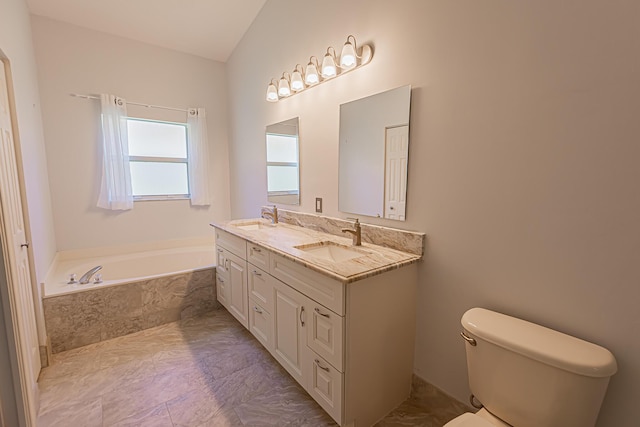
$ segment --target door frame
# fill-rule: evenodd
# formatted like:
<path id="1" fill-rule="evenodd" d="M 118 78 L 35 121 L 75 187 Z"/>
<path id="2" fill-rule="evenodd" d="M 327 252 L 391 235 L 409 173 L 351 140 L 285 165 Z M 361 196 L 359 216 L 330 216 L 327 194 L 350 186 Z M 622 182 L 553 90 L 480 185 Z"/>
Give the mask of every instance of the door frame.
<path id="1" fill-rule="evenodd" d="M 3 270 L 2 302 L 4 306 L 4 321 L 6 329 L 9 356 L 12 367 L 14 396 L 18 419 L 20 426 L 36 426 L 39 401 L 37 386 L 35 392 L 31 392 L 33 384 L 27 384 L 25 372 L 31 370 L 31 366 L 26 366 L 22 357 L 20 357 L 21 347 L 17 329 L 15 308 L 17 304 L 14 293 L 10 291 L 10 279 L 7 266 L 8 258 L 6 251 L 5 221 L 0 200 L 0 244 L 4 247 L 0 247 L 0 256 L 2 256 Z M 22 156 L 15 103 L 11 64 L 9 59 L 0 48 L 0 64 L 5 72 L 10 116 L 19 192 L 20 196 L 25 238 L 28 242 L 32 242 L 25 190 Z M 34 307 L 37 339 L 40 346 L 40 334 L 39 306 L 35 301 L 40 298 L 38 290 L 34 285 L 36 280 L 32 246 L 29 244 L 27 257 L 30 276 L 32 299 L 31 303 Z"/>

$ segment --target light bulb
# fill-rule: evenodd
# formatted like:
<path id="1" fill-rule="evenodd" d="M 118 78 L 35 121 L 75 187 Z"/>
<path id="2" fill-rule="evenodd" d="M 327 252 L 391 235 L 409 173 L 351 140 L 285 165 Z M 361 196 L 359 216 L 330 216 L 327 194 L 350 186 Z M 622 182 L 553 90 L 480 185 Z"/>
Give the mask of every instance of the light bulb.
<path id="1" fill-rule="evenodd" d="M 336 65 L 334 59 L 331 55 L 332 54 L 327 53 L 324 58 L 322 64 L 322 76 L 326 78 L 328 78 L 336 76 Z"/>
<path id="2" fill-rule="evenodd" d="M 286 97 L 291 95 L 291 92 L 290 88 L 289 83 L 285 77 L 283 76 L 280 80 L 278 86 L 278 95 L 281 97 Z"/>
<path id="3" fill-rule="evenodd" d="M 291 83 L 291 89 L 296 92 L 300 91 L 304 89 L 304 85 L 301 73 L 299 71 L 295 70 L 292 74 Z"/>
<path id="4" fill-rule="evenodd" d="M 278 101 L 278 96 L 276 88 L 274 84 L 270 83 L 268 87 L 266 96 L 266 100 L 270 102 L 274 102 Z"/>
<path id="5" fill-rule="evenodd" d="M 340 61 L 341 67 L 346 68 L 353 68 L 356 64 L 356 53 L 353 44 L 347 40 L 342 49 Z"/>
<path id="6" fill-rule="evenodd" d="M 318 72 L 316 65 L 311 62 L 308 63 L 306 70 L 305 77 L 305 81 L 307 85 L 314 85 L 318 83 L 319 83 L 319 79 Z"/>

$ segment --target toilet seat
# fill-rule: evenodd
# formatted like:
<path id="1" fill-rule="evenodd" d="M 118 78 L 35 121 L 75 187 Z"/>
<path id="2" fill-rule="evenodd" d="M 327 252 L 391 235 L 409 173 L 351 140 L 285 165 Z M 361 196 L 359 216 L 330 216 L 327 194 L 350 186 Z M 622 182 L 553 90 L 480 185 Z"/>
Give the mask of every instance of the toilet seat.
<path id="1" fill-rule="evenodd" d="M 473 413 L 464 413 L 447 423 L 444 427 L 495 427 L 495 425 Z"/>

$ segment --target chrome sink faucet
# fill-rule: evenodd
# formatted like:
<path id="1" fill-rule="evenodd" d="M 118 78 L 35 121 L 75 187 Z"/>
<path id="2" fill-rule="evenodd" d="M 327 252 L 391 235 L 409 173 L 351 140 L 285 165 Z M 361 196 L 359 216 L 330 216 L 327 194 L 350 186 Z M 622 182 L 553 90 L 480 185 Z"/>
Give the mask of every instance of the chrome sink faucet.
<path id="1" fill-rule="evenodd" d="M 103 268 L 100 264 L 99 266 L 93 267 L 82 276 L 79 281 L 79 284 L 88 284 L 94 274 Z"/>
<path id="2" fill-rule="evenodd" d="M 355 246 L 361 246 L 361 226 L 359 222 L 359 219 L 355 218 L 354 226 L 354 228 L 353 229 L 343 228 L 342 231 L 344 233 L 348 233 L 352 234 L 352 245 Z M 353 220 L 354 218 L 347 218 Z"/>
<path id="3" fill-rule="evenodd" d="M 274 225 L 278 223 L 278 213 L 276 205 L 274 205 L 272 209 L 272 212 L 263 212 L 261 217 L 270 219 Z"/>

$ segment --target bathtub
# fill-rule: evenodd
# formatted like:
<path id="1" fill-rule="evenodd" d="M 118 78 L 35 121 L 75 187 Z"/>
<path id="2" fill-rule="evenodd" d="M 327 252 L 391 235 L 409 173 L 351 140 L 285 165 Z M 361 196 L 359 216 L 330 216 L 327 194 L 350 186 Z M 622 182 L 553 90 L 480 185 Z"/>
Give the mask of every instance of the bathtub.
<path id="1" fill-rule="evenodd" d="M 45 283 L 43 295 L 47 298 L 54 296 L 90 290 L 97 287 L 105 287 L 183 273 L 201 269 L 214 268 L 215 264 L 215 254 L 213 244 L 197 246 L 173 248 L 97 256 L 74 259 L 72 254 L 65 254 L 58 257 Z M 86 284 L 69 284 L 69 278 L 71 274 L 76 274 L 76 280 L 80 279 L 88 270 L 100 264 L 103 268 L 98 272 L 102 278 L 102 283 L 93 283 L 93 280 Z"/>
<path id="2" fill-rule="evenodd" d="M 43 307 L 47 334 L 53 354 L 186 318 L 200 315 L 221 307 L 216 299 L 215 282 L 215 254 L 213 242 L 188 245 L 184 242 L 180 244 L 156 244 L 146 247 L 122 248 L 95 249 L 58 253 L 44 284 L 43 295 Z M 86 271 L 98 265 L 104 266 L 98 273 L 102 275 L 102 283 L 68 284 L 70 274 L 76 274 L 78 280 Z"/>

